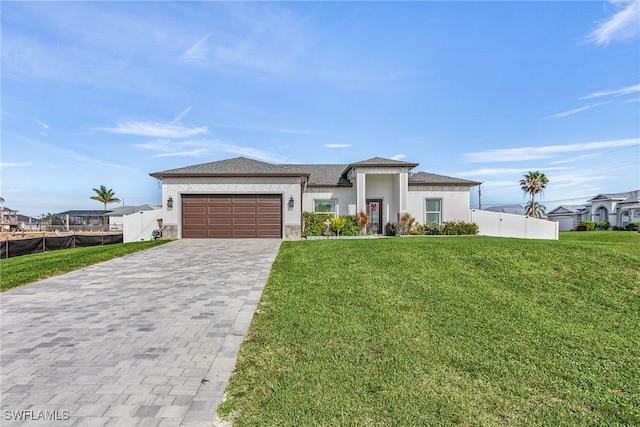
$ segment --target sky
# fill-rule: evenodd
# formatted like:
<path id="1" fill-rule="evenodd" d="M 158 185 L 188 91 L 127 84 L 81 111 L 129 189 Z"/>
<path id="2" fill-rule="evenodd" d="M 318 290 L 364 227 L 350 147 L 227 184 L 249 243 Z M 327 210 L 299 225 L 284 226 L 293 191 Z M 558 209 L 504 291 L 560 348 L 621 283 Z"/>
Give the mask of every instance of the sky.
<path id="1" fill-rule="evenodd" d="M 90 199 L 103 184 L 127 205 L 161 204 L 161 184 L 149 173 L 241 156 L 272 163 L 351 163 L 377 156 L 420 163 L 416 170 L 482 182 L 482 207 L 527 203 L 518 181 L 529 171 L 542 171 L 550 180 L 541 200 L 548 211 L 561 204 L 580 204 L 596 194 L 640 190 L 640 0 L 585 1 L 264 2 L 148 1 L 5 1 L 1 1 L 1 171 L 0 194 L 7 207 L 33 217 L 75 209 L 102 209 L 102 203 Z M 471 206 L 478 207 L 478 186 L 471 189 Z"/>

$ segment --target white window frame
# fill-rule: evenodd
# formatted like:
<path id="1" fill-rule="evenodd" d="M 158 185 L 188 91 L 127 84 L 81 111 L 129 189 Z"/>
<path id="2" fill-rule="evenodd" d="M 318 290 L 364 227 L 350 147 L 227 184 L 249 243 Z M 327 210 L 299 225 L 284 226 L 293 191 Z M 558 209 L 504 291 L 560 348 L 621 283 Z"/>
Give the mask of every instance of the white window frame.
<path id="1" fill-rule="evenodd" d="M 336 215 L 337 217 L 337 212 L 338 204 L 337 199 L 314 199 L 313 202 L 313 212 L 316 213 L 325 213 L 330 214 L 335 217 Z M 333 203 L 333 211 L 317 211 L 316 208 L 316 203 Z"/>
<path id="2" fill-rule="evenodd" d="M 429 214 L 432 214 L 437 213 L 438 215 L 438 220 L 437 222 L 440 226 L 442 223 L 442 198 L 425 198 L 425 205 L 424 203 L 425 211 L 425 224 L 430 223 L 436 221 L 430 221 L 428 220 Z M 439 210 L 437 211 L 431 211 L 427 209 L 428 203 L 431 201 L 437 201 L 439 204 Z"/>

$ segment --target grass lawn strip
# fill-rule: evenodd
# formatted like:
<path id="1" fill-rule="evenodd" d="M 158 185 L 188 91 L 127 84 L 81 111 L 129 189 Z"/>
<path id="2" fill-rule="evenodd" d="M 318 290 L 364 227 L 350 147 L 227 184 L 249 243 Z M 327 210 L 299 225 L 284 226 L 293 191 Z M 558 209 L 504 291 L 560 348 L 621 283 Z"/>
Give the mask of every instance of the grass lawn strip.
<path id="1" fill-rule="evenodd" d="M 39 280 L 69 272 L 77 269 L 149 248 L 168 242 L 168 240 L 155 240 L 81 248 L 67 249 L 37 254 L 32 254 L 0 260 L 0 290 L 3 291 Z"/>
<path id="2" fill-rule="evenodd" d="M 639 425 L 640 417 L 640 333 L 637 322 L 640 315 L 640 240 L 625 242 L 587 242 L 569 238 L 564 241 L 542 241 L 490 238 L 412 238 L 284 242 L 264 291 L 260 306 L 238 358 L 236 371 L 227 390 L 228 400 L 218 409 L 222 417 L 234 420 L 234 426 L 276 425 Z"/>

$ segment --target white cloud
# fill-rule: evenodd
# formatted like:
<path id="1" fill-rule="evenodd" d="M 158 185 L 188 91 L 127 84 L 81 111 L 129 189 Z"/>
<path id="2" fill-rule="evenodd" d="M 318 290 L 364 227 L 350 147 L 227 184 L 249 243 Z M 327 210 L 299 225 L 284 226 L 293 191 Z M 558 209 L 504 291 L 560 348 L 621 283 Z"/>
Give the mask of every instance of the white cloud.
<path id="1" fill-rule="evenodd" d="M 165 139 L 141 144 L 135 144 L 135 146 L 144 149 L 157 152 L 153 157 L 202 157 L 214 152 L 221 152 L 250 157 L 259 160 L 268 162 L 281 163 L 287 161 L 287 157 L 277 155 L 263 150 L 259 150 L 251 147 L 242 146 L 231 144 L 218 140 L 189 140 L 177 142 Z"/>
<path id="2" fill-rule="evenodd" d="M 37 120 L 38 123 L 45 129 L 50 129 L 50 126 L 49 125 L 45 123 L 40 121 L 41 120 Z"/>
<path id="3" fill-rule="evenodd" d="M 589 35 L 589 40 L 599 45 L 606 45 L 613 41 L 623 41 L 631 39 L 637 36 L 640 31 L 640 0 L 633 0 L 629 1 L 623 1 L 613 2 L 615 5 L 619 4 L 623 6 L 621 10 L 613 16 L 599 24 L 597 28 Z"/>
<path id="4" fill-rule="evenodd" d="M 182 121 L 190 111 L 192 108 L 192 106 L 188 107 L 182 111 L 173 119 L 172 123 L 176 124 Z"/>
<path id="5" fill-rule="evenodd" d="M 547 172 L 557 170 L 566 170 L 571 168 L 561 167 L 557 167 L 541 168 L 538 167 L 534 168 L 484 168 L 468 171 L 457 172 L 454 176 L 463 177 L 485 176 L 508 175 L 517 175 L 524 174 L 532 170 L 538 170 L 542 172 Z"/>
<path id="6" fill-rule="evenodd" d="M 118 123 L 115 127 L 107 128 L 97 128 L 97 130 L 113 133 L 140 136 L 177 139 L 189 137 L 208 132 L 206 127 L 189 127 L 176 124 L 172 124 L 151 122 L 144 122 L 134 121 L 132 122 Z"/>
<path id="7" fill-rule="evenodd" d="M 407 157 L 406 156 L 405 154 L 396 154 L 390 157 L 392 158 L 389 159 L 396 160 L 402 160 Z"/>
<path id="8" fill-rule="evenodd" d="M 640 138 L 632 138 L 630 139 L 592 142 L 563 145 L 557 145 L 534 147 L 528 147 L 501 149 L 495 149 L 479 152 L 463 153 L 466 162 L 503 162 L 533 160 L 549 158 L 561 153 L 585 151 L 609 148 L 632 146 L 640 144 Z"/>
<path id="9" fill-rule="evenodd" d="M 348 148 L 353 146 L 350 144 L 325 144 L 324 147 L 327 148 Z"/>
<path id="10" fill-rule="evenodd" d="M 182 54 L 182 59 L 194 61 L 204 61 L 208 59 L 209 49 L 207 45 L 207 39 L 214 33 L 208 33 L 202 37 L 193 45 Z"/>
<path id="11" fill-rule="evenodd" d="M 603 103 L 599 103 L 597 104 L 593 104 L 578 108 L 547 116 L 547 118 L 561 118 L 565 117 L 596 107 L 603 105 L 605 104 Z"/>
<path id="12" fill-rule="evenodd" d="M 32 165 L 32 162 L 19 163 L 7 162 L 2 162 L 4 163 L 0 163 L 0 167 L 4 168 L 9 167 L 27 167 Z"/>
<path id="13" fill-rule="evenodd" d="M 582 100 L 611 95 L 618 96 L 630 94 L 640 92 L 640 84 L 630 86 L 613 90 L 608 90 L 595 92 L 584 97 L 580 98 Z"/>
<path id="14" fill-rule="evenodd" d="M 587 160 L 595 158 L 601 157 L 602 153 L 594 153 L 596 154 L 592 154 L 582 155 L 562 160 L 551 162 L 551 164 L 559 164 L 570 163 L 583 160 Z"/>

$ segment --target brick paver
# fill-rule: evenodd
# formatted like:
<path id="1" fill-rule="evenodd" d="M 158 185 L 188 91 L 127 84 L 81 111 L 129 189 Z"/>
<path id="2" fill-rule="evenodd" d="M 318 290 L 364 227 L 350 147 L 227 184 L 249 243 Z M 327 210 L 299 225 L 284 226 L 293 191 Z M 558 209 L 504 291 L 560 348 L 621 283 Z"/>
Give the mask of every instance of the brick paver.
<path id="1" fill-rule="evenodd" d="M 110 426 L 212 426 L 225 386 L 235 365 L 237 352 L 249 325 L 280 244 L 280 240 L 182 240 L 8 291 L 0 294 L 1 322 L 0 373 L 1 425 Z"/>

